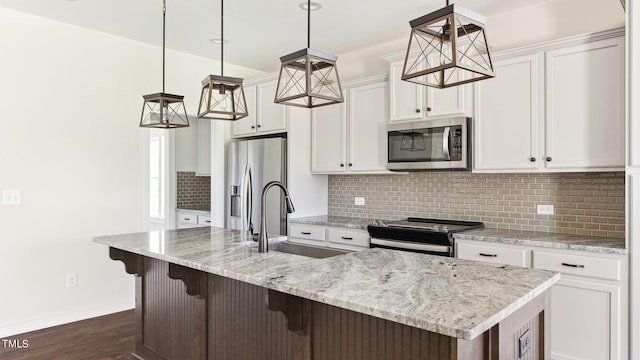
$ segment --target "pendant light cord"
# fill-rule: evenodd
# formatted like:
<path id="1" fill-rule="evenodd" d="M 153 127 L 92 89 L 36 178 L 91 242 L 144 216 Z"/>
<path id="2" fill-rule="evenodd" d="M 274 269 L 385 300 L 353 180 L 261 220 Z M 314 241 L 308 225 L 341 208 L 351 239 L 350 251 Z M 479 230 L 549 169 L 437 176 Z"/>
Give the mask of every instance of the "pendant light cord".
<path id="1" fill-rule="evenodd" d="M 220 58 L 221 66 L 221 76 L 224 76 L 224 27 L 223 22 L 224 24 L 224 0 L 221 0 L 221 51 L 221 60 Z"/>
<path id="2" fill-rule="evenodd" d="M 165 22 L 166 14 L 166 0 L 163 0 L 163 46 L 162 67 L 162 71 L 163 75 L 162 76 L 163 81 L 162 86 L 162 93 L 166 92 L 165 91 L 165 36 L 165 26 L 166 20 Z"/>
<path id="3" fill-rule="evenodd" d="M 311 18 L 311 14 L 310 16 L 311 10 L 311 5 L 310 7 L 311 0 L 308 0 L 307 10 L 308 14 L 308 25 L 307 48 L 310 48 L 310 38 L 311 24 L 310 25 Z"/>

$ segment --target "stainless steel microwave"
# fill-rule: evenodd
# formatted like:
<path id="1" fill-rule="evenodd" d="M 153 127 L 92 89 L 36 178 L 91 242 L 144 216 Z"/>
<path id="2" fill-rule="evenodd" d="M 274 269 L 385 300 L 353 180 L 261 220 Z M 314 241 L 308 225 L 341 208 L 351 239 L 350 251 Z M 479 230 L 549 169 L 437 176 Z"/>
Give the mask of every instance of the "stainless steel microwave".
<path id="1" fill-rule="evenodd" d="M 471 170 L 471 118 L 462 117 L 438 120 L 433 120 L 389 125 L 387 128 L 388 132 L 388 154 L 387 169 L 394 171 L 458 170 Z"/>

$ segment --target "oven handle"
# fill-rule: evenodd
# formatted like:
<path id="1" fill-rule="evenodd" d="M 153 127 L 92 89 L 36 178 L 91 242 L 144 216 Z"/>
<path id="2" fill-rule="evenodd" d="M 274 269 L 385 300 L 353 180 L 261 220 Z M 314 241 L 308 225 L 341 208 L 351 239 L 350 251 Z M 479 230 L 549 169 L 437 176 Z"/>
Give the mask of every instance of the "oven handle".
<path id="1" fill-rule="evenodd" d="M 406 241 L 388 240 L 379 239 L 375 238 L 371 238 L 369 243 L 373 244 L 383 246 L 422 251 L 428 251 L 437 252 L 450 253 L 451 247 L 449 246 L 428 244 L 407 242 Z"/>

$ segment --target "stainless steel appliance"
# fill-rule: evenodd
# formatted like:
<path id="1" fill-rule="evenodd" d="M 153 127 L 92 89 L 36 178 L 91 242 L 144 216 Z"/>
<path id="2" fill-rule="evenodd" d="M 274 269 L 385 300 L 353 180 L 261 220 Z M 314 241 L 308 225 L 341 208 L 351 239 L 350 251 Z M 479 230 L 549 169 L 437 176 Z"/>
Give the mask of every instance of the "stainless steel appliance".
<path id="1" fill-rule="evenodd" d="M 388 133 L 388 150 L 387 169 L 394 171 L 457 170 L 471 170 L 471 119 L 463 117 L 449 119 L 424 121 L 390 125 L 387 127 Z"/>
<path id="2" fill-rule="evenodd" d="M 371 237 L 370 244 L 370 248 L 383 248 L 407 251 L 452 257 L 454 256 L 454 243 L 453 234 L 457 232 L 485 227 L 482 222 L 473 222 L 409 217 L 407 220 L 390 221 L 386 222 L 382 221 L 375 221 L 367 227 Z"/>
<path id="3" fill-rule="evenodd" d="M 257 233 L 261 215 L 260 195 L 264 186 L 271 181 L 278 181 L 286 185 L 287 176 L 286 171 L 287 167 L 286 156 L 287 151 L 286 138 L 267 138 L 250 140 L 234 141 L 229 143 L 227 156 L 226 217 L 225 226 L 228 228 L 249 231 L 253 234 Z M 287 217 L 284 196 L 276 192 L 272 192 L 267 195 L 266 208 L 266 223 L 270 232 L 286 235 L 287 227 Z"/>

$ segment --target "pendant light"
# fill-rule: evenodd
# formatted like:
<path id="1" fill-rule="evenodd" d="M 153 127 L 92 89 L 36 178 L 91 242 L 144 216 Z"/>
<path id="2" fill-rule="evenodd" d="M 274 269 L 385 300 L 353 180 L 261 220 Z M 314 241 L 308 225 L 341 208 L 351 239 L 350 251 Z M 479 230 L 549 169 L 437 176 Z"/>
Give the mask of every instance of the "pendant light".
<path id="1" fill-rule="evenodd" d="M 410 22 L 411 32 L 403 69 L 402 80 L 438 88 L 445 88 L 494 77 L 493 66 L 486 39 L 484 25 L 487 19 L 483 16 L 454 4 L 450 5 L 446 0 L 446 7 L 416 19 Z M 418 48 L 417 58 L 413 53 L 412 48 Z"/>
<path id="2" fill-rule="evenodd" d="M 139 126 L 142 127 L 167 129 L 185 127 L 189 127 L 189 123 L 185 107 L 183 101 L 184 96 L 178 95 L 174 95 L 165 93 L 165 29 L 166 7 L 166 0 L 163 0 L 163 35 L 162 70 L 162 92 L 142 96 L 144 100 L 141 119 Z"/>
<path id="3" fill-rule="evenodd" d="M 311 0 L 307 1 L 307 48 L 281 57 L 281 68 L 274 103 L 310 108 L 344 102 L 336 65 L 337 57 L 314 50 L 310 48 L 310 36 Z"/>
<path id="4" fill-rule="evenodd" d="M 207 76 L 202 82 L 202 88 L 198 112 L 198 118 L 225 120 L 230 120 L 234 121 L 242 118 L 248 116 L 248 110 L 244 91 L 242 78 L 224 76 L 223 68 L 224 66 L 224 30 L 223 22 L 224 0 L 221 0 L 221 35 L 220 48 L 221 54 L 220 59 L 221 67 L 220 76 L 214 75 Z"/>

